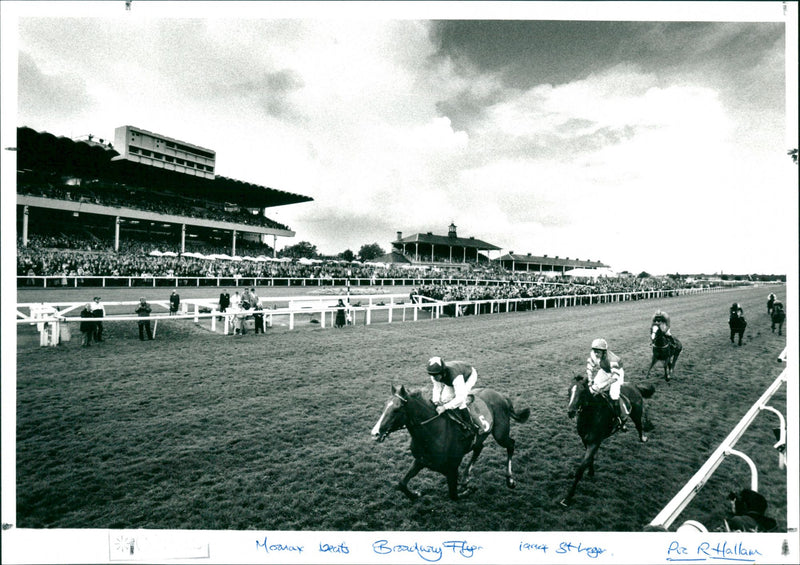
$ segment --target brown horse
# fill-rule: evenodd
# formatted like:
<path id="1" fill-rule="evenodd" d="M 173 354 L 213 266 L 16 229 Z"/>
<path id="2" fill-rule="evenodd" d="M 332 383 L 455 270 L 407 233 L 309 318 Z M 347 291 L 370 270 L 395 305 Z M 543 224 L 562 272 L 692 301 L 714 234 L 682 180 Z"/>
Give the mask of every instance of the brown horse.
<path id="1" fill-rule="evenodd" d="M 445 413 L 437 414 L 435 405 L 419 391 L 408 392 L 404 386 L 392 387 L 392 393 L 378 421 L 372 429 L 372 435 L 376 441 L 381 442 L 391 433 L 405 427 L 411 436 L 411 450 L 414 460 L 411 468 L 399 482 L 397 488 L 413 501 L 421 494 L 408 488 L 408 482 L 425 468 L 444 474 L 447 480 L 448 492 L 451 499 L 456 500 L 467 492 L 472 468 L 484 446 L 484 442 L 490 433 L 499 445 L 507 449 L 506 480 L 508 488 L 515 488 L 516 484 L 512 471 L 512 460 L 516 443 L 510 436 L 510 420 L 523 423 L 530 417 L 530 409 L 516 410 L 509 398 L 491 389 L 473 389 L 474 404 L 480 404 L 483 412 L 478 416 L 482 429 L 475 439 Z M 470 452 L 472 456 L 460 485 L 458 481 L 458 470 L 463 457 Z"/>
<path id="2" fill-rule="evenodd" d="M 573 483 L 564 499 L 560 502 L 563 507 L 571 505 L 578 484 L 587 468 L 590 477 L 595 474 L 594 460 L 602 441 L 616 433 L 615 414 L 607 399 L 601 395 L 592 395 L 585 375 L 577 375 L 575 379 L 575 383 L 570 389 L 570 398 L 567 410 L 569 418 L 577 417 L 577 430 L 585 449 L 584 455 L 575 472 Z M 652 428 L 646 418 L 644 410 L 644 398 L 651 398 L 656 388 L 652 385 L 643 386 L 624 383 L 621 387 L 621 395 L 626 398 L 630 406 L 630 417 L 636 428 L 641 442 L 647 442 L 647 437 L 644 433 L 646 425 L 648 431 Z"/>
<path id="3" fill-rule="evenodd" d="M 782 302 L 776 300 L 773 305 L 771 316 L 771 329 L 774 334 L 776 326 L 778 329 L 778 334 L 782 336 L 782 328 L 786 318 L 785 311 Z"/>
<path id="4" fill-rule="evenodd" d="M 683 348 L 681 342 L 673 337 L 671 342 L 668 335 L 661 331 L 657 324 L 652 326 L 651 338 L 653 343 L 651 363 L 646 374 L 646 378 L 657 361 L 661 361 L 664 368 L 664 378 L 668 383 L 671 379 L 677 360 Z"/>

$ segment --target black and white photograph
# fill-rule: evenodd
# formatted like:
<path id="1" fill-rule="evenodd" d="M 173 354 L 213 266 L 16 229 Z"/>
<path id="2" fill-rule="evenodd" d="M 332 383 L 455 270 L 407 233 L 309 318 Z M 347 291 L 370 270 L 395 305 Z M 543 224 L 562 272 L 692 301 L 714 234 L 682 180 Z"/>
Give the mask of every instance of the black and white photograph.
<path id="1" fill-rule="evenodd" d="M 798 2 L 378 2 L 107 1 L 1 1 L 2 111 L 2 563 L 558 564 L 795 563 L 800 562 L 798 424 Z"/>

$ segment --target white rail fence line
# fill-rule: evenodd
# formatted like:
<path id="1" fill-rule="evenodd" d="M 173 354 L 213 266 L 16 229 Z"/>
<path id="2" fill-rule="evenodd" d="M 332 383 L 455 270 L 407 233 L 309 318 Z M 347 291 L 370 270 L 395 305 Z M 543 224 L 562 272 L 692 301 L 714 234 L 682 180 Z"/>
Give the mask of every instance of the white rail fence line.
<path id="1" fill-rule="evenodd" d="M 332 304 L 342 298 L 355 325 L 362 319 L 364 324 L 370 325 L 375 312 L 387 311 L 388 323 L 393 323 L 396 308 L 401 310 L 401 321 L 417 321 L 422 317 L 437 319 L 442 317 L 446 308 L 452 307 L 456 318 L 470 313 L 477 315 L 512 312 L 524 306 L 531 310 L 540 309 L 568 307 L 730 291 L 732 288 L 712 287 L 655 291 L 623 292 L 599 294 L 580 294 L 518 298 L 496 298 L 490 299 L 441 301 L 417 294 L 411 303 L 407 294 L 299 296 L 289 297 L 261 297 L 262 303 L 273 306 L 262 309 L 266 326 L 271 327 L 277 317 L 287 317 L 289 330 L 295 329 L 297 315 L 320 314 L 320 327 L 327 327 L 328 313 L 332 319 L 329 326 L 333 326 L 337 308 Z M 85 318 L 64 315 L 78 311 L 87 302 L 17 303 L 17 324 L 35 323 L 40 333 L 40 345 L 57 346 L 61 335 L 60 323 L 88 321 L 114 322 L 123 321 L 173 319 L 191 319 L 197 324 L 202 319 L 210 319 L 210 329 L 216 333 L 216 322 L 220 317 L 223 321 L 223 333 L 228 334 L 237 312 L 219 312 L 216 298 L 203 299 L 186 299 L 181 302 L 181 315 L 152 315 L 144 318 L 134 314 L 105 316 L 101 318 Z M 104 307 L 130 306 L 133 311 L 139 301 L 103 302 Z M 165 312 L 169 311 L 169 299 L 148 301 L 151 306 L 163 308 Z M 191 306 L 195 310 L 192 315 L 187 313 Z M 350 304 L 351 300 L 358 300 L 359 305 Z M 289 307 L 277 307 L 285 302 Z M 361 306 L 360 301 L 367 301 L 367 305 Z M 247 315 L 252 315 L 253 310 L 248 310 Z M 201 313 L 201 308 L 209 311 Z"/>
<path id="2" fill-rule="evenodd" d="M 538 281 L 531 278 L 505 279 L 482 279 L 453 276 L 436 277 L 430 276 L 365 277 L 332 276 L 314 277 L 262 276 L 243 275 L 235 276 L 177 276 L 173 275 L 145 276 L 119 275 L 16 275 L 17 288 L 83 288 L 170 287 L 207 286 L 211 287 L 230 286 L 304 287 L 385 286 L 417 286 L 443 283 L 476 286 L 487 283 L 497 285 L 518 282 L 522 284 L 538 284 L 554 286 L 564 283 L 548 281 Z M 715 287 L 721 287 L 786 284 L 786 281 L 733 281 L 715 281 Z M 538 273 L 516 273 L 521 277 L 535 277 Z"/>
<path id="3" fill-rule="evenodd" d="M 786 448 L 786 421 L 782 413 L 767 404 L 782 385 L 788 382 L 788 369 L 784 369 L 778 377 L 767 389 L 696 473 L 649 524 L 650 528 L 667 530 L 707 482 L 726 457 L 733 455 L 739 457 L 745 461 L 751 470 L 751 489 L 758 492 L 758 473 L 755 463 L 745 454 L 735 449 L 734 446 L 758 415 L 764 410 L 772 412 L 778 416 L 780 424 L 780 430 L 778 440 L 773 446 L 779 453 L 779 467 L 786 470 L 787 478 L 792 476 L 787 465 Z M 777 360 L 786 362 L 786 348 Z"/>

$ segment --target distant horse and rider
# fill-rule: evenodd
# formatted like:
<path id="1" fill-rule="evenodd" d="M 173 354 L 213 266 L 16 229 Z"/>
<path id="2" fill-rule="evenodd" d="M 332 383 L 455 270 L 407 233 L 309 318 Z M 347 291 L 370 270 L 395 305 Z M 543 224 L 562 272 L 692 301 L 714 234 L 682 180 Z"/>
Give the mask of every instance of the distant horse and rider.
<path id="1" fill-rule="evenodd" d="M 786 316 L 783 304 L 781 301 L 776 299 L 773 304 L 771 314 L 771 329 L 774 334 L 776 327 L 778 328 L 778 335 L 782 335 L 782 328 L 784 323 L 786 319 Z"/>
<path id="2" fill-rule="evenodd" d="M 475 436 L 471 431 L 465 430 L 462 422 L 450 417 L 452 410 L 438 413 L 436 405 L 420 391 L 409 391 L 403 386 L 398 387 L 392 386 L 390 396 L 379 419 L 372 430 L 372 436 L 379 443 L 393 432 L 406 427 L 411 437 L 411 450 L 414 460 L 411 467 L 399 482 L 397 488 L 411 500 L 417 499 L 421 494 L 409 488 L 408 483 L 424 468 L 444 474 L 447 481 L 449 498 L 456 500 L 468 492 L 471 471 L 483 448 L 486 439 L 490 433 L 499 445 L 506 448 L 506 483 L 509 488 L 515 488 L 516 484 L 512 470 L 512 461 L 516 443 L 510 436 L 510 421 L 524 423 L 530 417 L 530 409 L 516 410 L 509 398 L 491 389 L 473 389 L 472 412 L 481 424 L 480 430 Z M 460 482 L 458 472 L 463 457 L 471 452 L 472 456 Z"/>
<path id="3" fill-rule="evenodd" d="M 678 339 L 671 335 L 670 328 L 670 320 L 669 315 L 665 312 L 658 310 L 654 315 L 651 324 L 650 336 L 652 352 L 651 362 L 646 374 L 647 377 L 656 363 L 660 361 L 663 365 L 665 381 L 669 382 L 672 376 L 679 356 L 683 349 L 683 345 Z"/>
<path id="4" fill-rule="evenodd" d="M 770 293 L 768 297 L 767 304 L 767 311 L 768 315 L 771 315 L 773 311 L 773 306 L 776 300 L 777 299 L 775 294 L 774 293 Z"/>
<path id="5" fill-rule="evenodd" d="M 733 303 L 730 309 L 729 314 L 730 340 L 733 344 L 737 335 L 738 335 L 738 345 L 741 346 L 744 333 L 747 326 L 747 322 L 744 316 L 743 308 L 741 307 L 739 303 Z"/>
<path id="6" fill-rule="evenodd" d="M 660 361 L 663 365 L 664 371 L 664 379 L 669 382 L 673 374 L 677 360 L 683 348 L 681 342 L 674 338 L 670 341 L 665 333 L 654 324 L 651 331 L 652 349 L 652 356 L 650 365 L 646 374 L 647 377 L 656 363 Z"/>
<path id="7" fill-rule="evenodd" d="M 568 416 L 573 419 L 577 414 L 577 430 L 585 449 L 584 455 L 575 472 L 572 484 L 564 498 L 560 503 L 564 507 L 572 504 L 578 484 L 587 469 L 590 477 L 595 475 L 594 460 L 602 441 L 622 429 L 616 422 L 614 406 L 615 402 L 602 393 L 593 394 L 588 379 L 583 375 L 577 375 L 569 393 Z M 646 417 L 643 399 L 652 397 L 656 390 L 652 384 L 644 386 L 625 383 L 621 385 L 620 397 L 628 408 L 628 413 L 636 428 L 641 442 L 647 442 L 647 437 L 644 432 L 653 429 Z"/>

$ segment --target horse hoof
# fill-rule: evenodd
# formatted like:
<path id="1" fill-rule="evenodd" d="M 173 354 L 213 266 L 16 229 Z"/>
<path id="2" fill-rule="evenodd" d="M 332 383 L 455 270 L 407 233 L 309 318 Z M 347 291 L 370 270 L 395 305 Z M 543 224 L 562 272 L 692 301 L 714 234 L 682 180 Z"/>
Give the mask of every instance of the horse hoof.
<path id="1" fill-rule="evenodd" d="M 571 499 L 565 499 L 567 498 L 560 500 L 560 504 L 561 506 L 566 508 L 571 506 L 572 505 L 574 501 Z"/>
<path id="2" fill-rule="evenodd" d="M 640 440 L 643 444 L 644 443 L 648 441 L 648 437 L 643 435 Z"/>
<path id="3" fill-rule="evenodd" d="M 516 488 L 517 484 L 514 478 L 507 478 L 507 487 L 511 489 L 512 489 Z"/>

